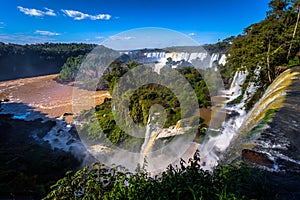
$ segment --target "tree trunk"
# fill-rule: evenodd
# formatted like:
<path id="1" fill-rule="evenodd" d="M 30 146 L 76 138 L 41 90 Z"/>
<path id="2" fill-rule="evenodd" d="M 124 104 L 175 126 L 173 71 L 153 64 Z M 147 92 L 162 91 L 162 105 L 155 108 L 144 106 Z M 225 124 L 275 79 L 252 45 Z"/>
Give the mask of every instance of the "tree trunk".
<path id="1" fill-rule="evenodd" d="M 267 72 L 269 83 L 273 82 L 272 81 L 271 76 L 270 61 L 270 55 L 271 41 L 269 40 L 268 48 L 267 59 Z"/>
<path id="2" fill-rule="evenodd" d="M 289 48 L 287 58 L 287 62 L 289 59 L 292 47 L 293 41 L 296 35 L 298 25 L 300 16 L 300 5 L 298 5 L 298 13 L 296 23 L 293 34 L 291 42 Z"/>

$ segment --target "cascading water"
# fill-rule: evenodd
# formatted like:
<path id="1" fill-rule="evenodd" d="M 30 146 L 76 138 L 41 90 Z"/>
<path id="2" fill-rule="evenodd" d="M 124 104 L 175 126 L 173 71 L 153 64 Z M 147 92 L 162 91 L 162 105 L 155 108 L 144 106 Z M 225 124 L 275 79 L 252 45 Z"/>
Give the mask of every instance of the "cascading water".
<path id="1" fill-rule="evenodd" d="M 223 96 L 227 99 L 223 108 L 228 114 L 235 113 L 234 117 L 232 117 L 227 121 L 223 122 L 222 127 L 219 129 L 215 130 L 215 127 L 210 128 L 207 133 L 207 135 L 201 143 L 198 148 L 200 153 L 202 163 L 202 167 L 207 170 L 210 170 L 218 164 L 218 162 L 222 157 L 223 152 L 227 149 L 231 141 L 239 131 L 239 129 L 243 123 L 246 117 L 246 112 L 244 108 L 246 100 L 253 95 L 257 88 L 254 83 L 259 76 L 260 68 L 255 69 L 255 78 L 253 82 L 250 82 L 246 90 L 248 92 L 244 92 L 242 100 L 239 103 L 231 105 L 225 104 L 230 102 L 238 97 L 242 94 L 242 86 L 246 79 L 248 75 L 247 71 L 241 70 L 236 72 L 231 85 L 230 89 L 223 91 L 224 95 Z"/>
<path id="2" fill-rule="evenodd" d="M 140 152 L 141 158 L 140 164 L 143 165 L 146 153 L 145 154 L 145 150 L 147 146 L 152 135 L 151 128 L 151 117 L 152 119 L 151 115 L 148 116 L 148 120 L 147 122 L 145 135 L 143 144 L 142 144 Z"/>
<path id="3" fill-rule="evenodd" d="M 280 75 L 268 88 L 263 96 L 253 107 L 246 116 L 243 124 L 240 128 L 239 133 L 234 139 L 226 153 L 225 162 L 230 163 L 242 156 L 247 160 L 261 166 L 265 169 L 273 171 L 284 170 L 287 168 L 294 168 L 299 171 L 300 162 L 299 153 L 297 153 L 298 145 L 293 146 L 291 143 L 297 143 L 298 139 L 295 137 L 291 139 L 290 135 L 298 134 L 297 128 L 298 114 L 298 108 L 297 104 L 293 105 L 288 102 L 296 102 L 300 99 L 296 93 L 286 98 L 290 88 L 291 88 L 297 91 L 298 87 L 291 87 L 294 82 L 299 82 L 299 68 L 287 70 Z M 274 113 L 272 118 L 268 117 L 270 111 L 280 109 L 278 112 Z M 287 121 L 290 117 L 294 120 Z M 289 109 L 289 113 L 285 112 Z M 272 122 L 273 119 L 277 121 Z M 256 160 L 255 157 L 259 157 Z"/>
<path id="4" fill-rule="evenodd" d="M 248 74 L 246 71 L 242 71 L 241 69 L 241 71 L 237 71 L 235 74 L 229 90 L 224 91 L 225 96 L 229 98 L 228 102 L 236 98 L 241 95 L 242 91 L 241 89 L 241 85 L 244 83 L 246 78 Z"/>
<path id="5" fill-rule="evenodd" d="M 223 132 L 217 136 L 210 136 L 203 141 L 199 146 L 200 153 L 202 157 L 203 164 L 203 168 L 207 169 L 211 169 L 216 166 L 220 156 L 220 153 L 224 151 L 228 146 L 231 140 L 238 131 L 238 130 L 245 118 L 246 114 L 243 108 L 244 102 L 232 106 L 225 105 L 224 108 L 228 111 L 234 111 L 239 113 L 239 115 L 231 119 L 223 124 L 223 130 L 217 130 Z M 151 126 L 150 122 L 152 118 L 149 116 L 146 129 L 145 138 L 144 142 L 141 148 L 140 154 L 142 155 L 141 164 L 143 163 L 145 156 L 148 153 L 155 142 L 156 139 L 161 138 L 166 138 L 177 135 L 183 134 L 187 130 L 179 130 L 179 122 L 174 128 L 170 127 L 169 129 L 163 129 L 151 131 Z M 229 90 L 225 91 L 223 96 L 227 98 L 227 102 L 231 101 L 242 94 L 242 85 L 246 78 L 248 74 L 246 71 L 241 70 L 236 73 L 234 77 L 233 81 Z M 252 88 L 251 91 L 254 92 L 251 82 L 247 88 Z M 247 96 L 252 95 L 252 93 L 248 93 L 244 95 Z"/>
<path id="6" fill-rule="evenodd" d="M 214 53 L 210 56 L 206 51 L 200 52 L 167 52 L 163 50 L 152 51 L 151 49 L 147 51 L 149 52 L 145 52 L 140 55 L 140 51 L 121 52 L 127 54 L 132 57 L 133 60 L 136 60 L 145 63 L 152 63 L 156 62 L 165 64 L 168 58 L 171 58 L 173 62 L 177 63 L 171 67 L 176 68 L 179 62 L 185 61 L 196 65 L 197 65 L 198 60 L 199 61 L 203 63 L 206 59 L 207 61 L 207 67 L 209 68 L 213 68 L 214 66 L 215 61 L 216 63 L 224 65 L 226 62 L 226 55 L 224 54 Z"/>

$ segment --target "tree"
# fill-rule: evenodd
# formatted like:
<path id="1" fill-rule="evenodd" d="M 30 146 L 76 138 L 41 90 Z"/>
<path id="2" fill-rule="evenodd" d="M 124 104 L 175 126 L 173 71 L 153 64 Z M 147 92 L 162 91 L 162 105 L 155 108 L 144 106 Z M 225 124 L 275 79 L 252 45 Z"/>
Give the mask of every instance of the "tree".
<path id="1" fill-rule="evenodd" d="M 277 18 L 281 18 L 284 13 L 286 10 L 288 6 L 291 2 L 291 0 L 271 0 L 268 5 L 269 5 L 270 10 L 267 13 L 268 16 L 275 16 Z"/>
<path id="2" fill-rule="evenodd" d="M 287 60 L 289 60 L 289 56 L 290 56 L 293 43 L 293 41 L 295 38 L 299 22 L 300 14 L 300 1 L 296 1 L 294 4 L 294 8 L 295 7 L 298 14 L 297 13 L 297 18 L 293 34 L 291 43 L 290 44 L 287 57 Z"/>
<path id="3" fill-rule="evenodd" d="M 291 57 L 293 60 L 299 51 L 299 46 L 298 42 L 299 37 L 297 33 L 299 20 L 299 0 L 271 0 L 269 4 L 269 10 L 265 19 L 259 23 L 253 24 L 246 28 L 243 33 L 235 38 L 230 48 L 230 55 L 227 60 L 230 67 L 236 69 L 242 67 L 246 67 L 251 74 L 258 65 L 262 68 L 262 82 L 267 85 L 271 83 L 276 77 L 278 75 L 277 70 L 278 66 L 287 66 Z"/>

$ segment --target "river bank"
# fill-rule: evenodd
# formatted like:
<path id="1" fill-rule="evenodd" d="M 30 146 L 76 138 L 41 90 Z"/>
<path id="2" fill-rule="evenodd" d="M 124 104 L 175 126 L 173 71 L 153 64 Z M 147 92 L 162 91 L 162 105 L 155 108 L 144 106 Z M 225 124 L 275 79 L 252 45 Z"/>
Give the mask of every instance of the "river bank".
<path id="1" fill-rule="evenodd" d="M 84 146 L 80 141 L 75 128 L 72 124 L 73 116 L 82 110 L 90 108 L 83 105 L 86 98 L 93 98 L 96 105 L 102 103 L 105 97 L 109 97 L 109 93 L 104 91 L 94 92 L 81 90 L 72 86 L 58 83 L 53 79 L 58 75 L 51 75 L 20 79 L 0 82 L 0 159 L 0 199 L 12 199 L 16 198 L 29 199 L 39 199 L 45 195 L 56 181 L 64 176 L 65 172 L 69 170 L 76 170 L 80 169 L 84 160 L 90 158 Z M 82 98 L 82 105 L 74 111 L 72 104 L 73 99 L 72 96 L 73 92 L 78 92 L 80 98 Z"/>
<path id="2" fill-rule="evenodd" d="M 57 77 L 57 73 L 53 75 L 41 76 L 37 77 L 20 79 L 10 81 L 6 81 L 0 82 L 0 99 L 15 103 L 22 103 L 26 104 L 31 107 L 35 110 L 45 114 L 47 117 L 54 118 L 64 117 L 68 123 L 73 121 L 72 115 L 80 112 L 85 109 L 89 109 L 90 104 L 84 102 L 90 102 L 90 99 L 93 99 L 95 105 L 101 104 L 106 97 L 110 97 L 109 91 L 96 91 L 96 92 L 79 89 L 70 85 L 57 83 L 54 79 Z M 76 91 L 76 97 L 80 98 L 81 104 L 83 106 L 76 106 L 77 110 L 73 110 L 72 103 L 73 99 L 73 95 Z"/>

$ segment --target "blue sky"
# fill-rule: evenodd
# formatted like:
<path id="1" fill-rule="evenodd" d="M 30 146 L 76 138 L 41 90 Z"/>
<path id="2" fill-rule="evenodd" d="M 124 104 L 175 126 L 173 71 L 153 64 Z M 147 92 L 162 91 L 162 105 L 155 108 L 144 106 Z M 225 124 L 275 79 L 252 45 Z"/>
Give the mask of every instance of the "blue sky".
<path id="1" fill-rule="evenodd" d="M 177 0 L 69 0 L 1 0 L 0 13 L 0 41 L 7 43 L 18 43 L 22 44 L 29 43 L 58 42 L 70 42 L 101 43 L 107 39 L 129 40 L 131 37 L 117 37 L 113 35 L 132 29 L 147 27 L 158 27 L 174 30 L 189 36 L 201 44 L 210 43 L 214 43 L 232 35 L 236 35 L 242 32 L 244 28 L 263 19 L 268 8 L 268 0 Z"/>

